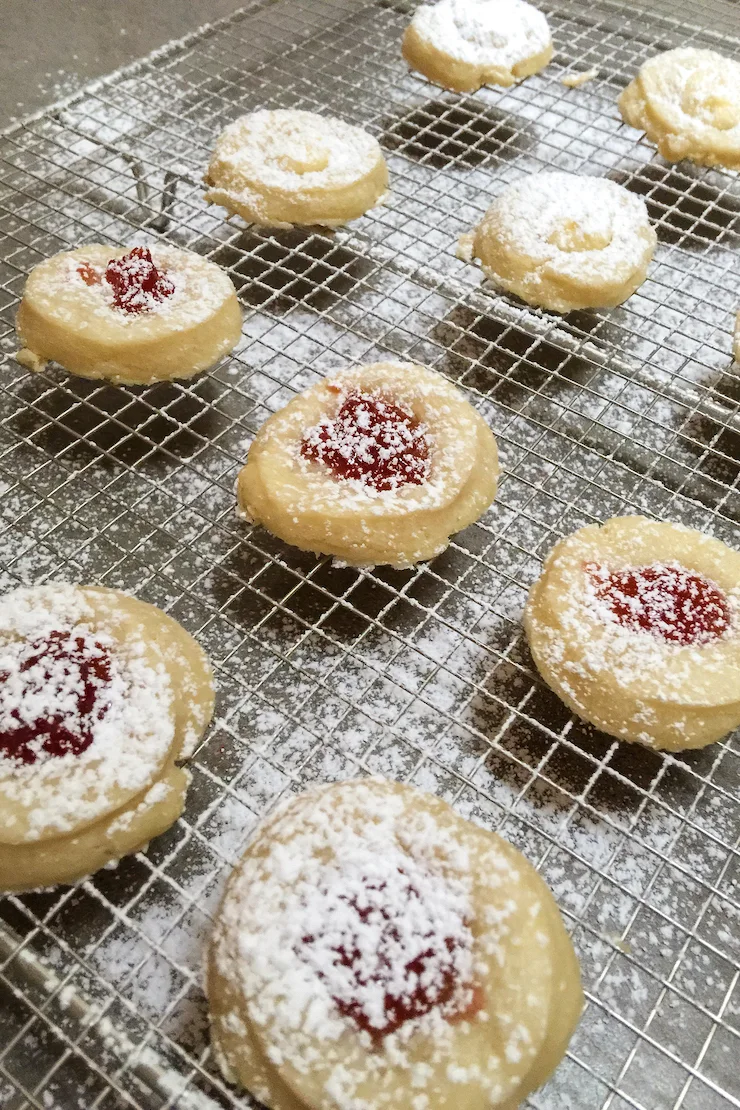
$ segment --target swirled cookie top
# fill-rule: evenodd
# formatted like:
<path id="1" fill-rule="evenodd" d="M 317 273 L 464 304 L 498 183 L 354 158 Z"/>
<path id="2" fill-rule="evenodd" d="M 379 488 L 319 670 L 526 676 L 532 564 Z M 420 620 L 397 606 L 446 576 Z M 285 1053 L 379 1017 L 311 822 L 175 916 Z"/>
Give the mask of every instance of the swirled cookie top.
<path id="1" fill-rule="evenodd" d="M 714 134 L 721 135 L 724 142 L 736 142 L 740 147 L 740 63 L 713 51 L 690 48 L 680 48 L 665 52 L 647 61 L 641 68 L 637 79 L 651 107 L 659 113 L 677 134 L 684 132 L 689 135 L 697 131 L 706 138 Z"/>
<path id="2" fill-rule="evenodd" d="M 23 842 L 70 832 L 116 808 L 151 784 L 174 739 L 171 680 L 159 653 L 139 635 L 127 635 L 124 642 L 115 636 L 117 617 L 114 603 L 97 594 L 94 609 L 84 593 L 72 586 L 58 585 L 16 590 L 0 600 L 0 841 Z"/>
<path id="3" fill-rule="evenodd" d="M 520 62 L 545 50 L 552 40 L 546 17 L 537 8 L 523 0 L 440 0 L 434 4 L 420 6 L 413 15 L 412 24 L 418 34 L 439 50 L 461 62 L 502 67 L 508 69 Z"/>
<path id="4" fill-rule="evenodd" d="M 240 186 L 249 193 L 251 188 L 280 190 L 294 195 L 309 194 L 314 190 L 349 185 L 371 172 L 382 156 L 378 142 L 372 135 L 339 119 L 301 110 L 260 110 L 240 118 L 225 128 L 217 140 L 211 166 L 219 165 L 213 183 L 237 195 Z"/>
<path id="5" fill-rule="evenodd" d="M 537 264 L 552 263 L 563 273 L 571 271 L 581 280 L 586 280 L 590 270 L 597 281 L 605 268 L 624 267 L 633 268 L 643 259 L 645 251 L 645 235 L 652 236 L 644 200 L 616 183 L 606 179 L 553 171 L 531 175 L 507 187 L 494 201 L 482 225 L 495 218 L 497 233 L 501 240 Z"/>

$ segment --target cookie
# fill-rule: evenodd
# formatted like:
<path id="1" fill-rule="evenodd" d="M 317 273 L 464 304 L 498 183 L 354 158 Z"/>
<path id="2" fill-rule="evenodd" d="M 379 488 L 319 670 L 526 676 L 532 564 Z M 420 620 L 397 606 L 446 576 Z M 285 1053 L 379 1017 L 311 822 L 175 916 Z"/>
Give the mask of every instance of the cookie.
<path id="1" fill-rule="evenodd" d="M 205 179 L 208 188 L 205 199 L 254 224 L 266 227 L 289 228 L 295 225 L 339 226 L 359 217 L 382 201 L 388 189 L 388 170 L 378 141 L 364 130 L 334 118 L 300 110 L 261 110 L 239 118 L 226 128 L 217 139 Z"/>
<path id="2" fill-rule="evenodd" d="M 740 725 L 740 554 L 717 540 L 692 529 L 637 517 L 625 517 L 582 528 L 555 546 L 529 596 L 523 620 L 534 661 L 544 680 L 576 714 L 615 737 L 670 751 L 704 747 Z"/>
<path id="3" fill-rule="evenodd" d="M 633 80 L 621 94 L 618 103 L 622 117 L 627 123 L 644 132 L 666 160 L 672 162 L 687 159 L 701 165 L 740 169 L 740 63 L 713 51 L 693 48 L 681 48 L 662 53 L 646 62 Z"/>
<path id="4" fill-rule="evenodd" d="M 157 608 L 111 589 L 55 584 L 15 590 L 0 601 L 0 893 L 72 882 L 143 847 L 148 841 L 168 828 L 181 813 L 190 776 L 178 762 L 191 754 L 211 719 L 214 697 L 212 671 L 203 651 L 180 625 Z"/>
<path id="5" fill-rule="evenodd" d="M 31 370 L 42 371 L 49 360 L 58 363 L 71 373 L 88 378 L 105 379 L 115 383 L 144 384 L 192 376 L 209 367 L 233 349 L 241 335 L 241 314 L 234 287 L 226 274 L 213 263 L 193 253 L 162 244 L 128 249 L 92 244 L 52 256 L 32 269 L 24 290 L 15 326 L 22 347 L 16 358 Z"/>
<path id="6" fill-rule="evenodd" d="M 552 58 L 553 48 L 549 27 L 544 15 L 525 0 L 439 0 L 433 4 L 424 4 L 416 10 L 402 40 L 402 53 L 409 65 L 437 85 L 459 92 L 473 92 L 487 84 L 510 86 L 544 68 Z"/>
<path id="7" fill-rule="evenodd" d="M 657 242 L 643 199 L 610 180 L 553 171 L 528 176 L 504 189 L 489 208 L 476 230 L 461 239 L 460 255 L 467 260 L 476 260 L 495 286 L 515 294 L 528 303 L 562 314 L 578 309 L 614 307 L 627 299 L 643 282 Z"/>
<path id="8" fill-rule="evenodd" d="M 396 363 L 380 363 L 352 370 L 311 387 L 270 418 L 257 434 L 236 484 L 241 514 L 295 546 L 357 566 L 386 564 L 404 568 L 434 557 L 447 547 L 451 535 L 475 521 L 493 501 L 497 487 L 498 461 L 495 439 L 484 420 L 445 378 L 420 366 Z"/>
<path id="9" fill-rule="evenodd" d="M 368 779 L 328 785 L 292 799 L 259 827 L 229 883 L 216 918 L 209 959 L 207 988 L 215 1053 L 227 1080 L 244 1086 L 271 1110 L 327 1110 L 331 1107 L 395 1110 L 423 1106 L 425 1110 L 513 1110 L 560 1062 L 583 1005 L 578 964 L 552 895 L 529 863 L 507 841 L 464 820 L 440 800 L 392 781 Z"/>

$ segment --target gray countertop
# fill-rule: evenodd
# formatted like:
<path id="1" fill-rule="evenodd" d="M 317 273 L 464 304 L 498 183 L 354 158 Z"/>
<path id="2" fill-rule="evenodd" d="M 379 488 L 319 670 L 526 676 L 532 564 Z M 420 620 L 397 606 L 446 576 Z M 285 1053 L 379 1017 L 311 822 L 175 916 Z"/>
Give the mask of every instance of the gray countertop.
<path id="1" fill-rule="evenodd" d="M 245 0 L 3 0 L 0 39 L 0 129 L 75 90 L 89 80 L 107 73 L 146 54 L 170 40 L 184 35 L 205 23 L 229 14 L 241 7 Z"/>

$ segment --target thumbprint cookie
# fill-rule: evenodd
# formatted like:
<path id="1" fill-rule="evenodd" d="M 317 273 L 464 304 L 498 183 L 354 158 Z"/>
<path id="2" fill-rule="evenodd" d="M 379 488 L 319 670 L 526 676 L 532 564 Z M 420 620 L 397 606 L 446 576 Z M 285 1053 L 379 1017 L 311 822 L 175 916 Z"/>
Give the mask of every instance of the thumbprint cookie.
<path id="1" fill-rule="evenodd" d="M 388 170 L 377 139 L 361 129 L 334 118 L 299 110 L 260 110 L 240 118 L 226 128 L 217 139 L 205 179 L 208 189 L 204 198 L 259 226 L 285 228 L 300 225 L 340 226 L 361 216 L 383 200 L 388 188 Z"/>
<path id="2" fill-rule="evenodd" d="M 549 26 L 544 15 L 525 0 L 439 0 L 433 4 L 424 4 L 416 10 L 402 40 L 402 52 L 407 63 L 437 85 L 459 92 L 473 92 L 488 84 L 510 86 L 544 68 L 552 58 L 553 47 Z"/>
<path id="3" fill-rule="evenodd" d="M 638 74 L 621 94 L 618 103 L 624 121 L 644 132 L 665 159 L 672 163 L 686 158 L 701 165 L 740 169 L 740 62 L 707 49 L 679 48 L 662 53 L 644 63 Z"/>
<path id="4" fill-rule="evenodd" d="M 392 781 L 365 779 L 324 786 L 292 799 L 260 826 L 230 880 L 215 921 L 207 978 L 213 1042 L 224 1077 L 245 1087 L 271 1110 L 413 1110 L 511 1110 L 548 1077 L 562 1058 L 583 1006 L 578 963 L 552 894 L 530 864 L 508 842 L 458 816 L 445 802 Z"/>
<path id="5" fill-rule="evenodd" d="M 0 892 L 17 891 L 72 882 L 139 849 L 170 826 L 181 813 L 190 775 L 178 762 L 191 754 L 210 721 L 213 708 L 213 679 L 208 659 L 186 630 L 159 609 L 111 589 L 53 584 L 34 588 L 20 588 L 0 600 Z"/>
<path id="6" fill-rule="evenodd" d="M 615 737 L 670 751 L 703 747 L 740 725 L 740 554 L 713 538 L 682 526 L 625 516 L 582 528 L 556 545 L 529 595 L 524 622 L 533 658 L 544 680 L 576 714 Z"/>
<path id="7" fill-rule="evenodd" d="M 241 334 L 241 313 L 232 281 L 217 265 L 193 253 L 162 244 L 118 250 L 96 243 L 55 255 L 34 267 L 26 283 L 15 326 L 22 347 L 16 358 L 30 369 L 40 371 L 51 359 L 75 375 L 125 384 L 145 384 L 192 376 L 211 366 L 234 348 Z"/>
<path id="8" fill-rule="evenodd" d="M 628 298 L 644 282 L 657 240 L 644 200 L 611 180 L 554 171 L 531 175 L 505 188 L 491 205 L 476 230 L 460 240 L 460 254 L 466 261 L 475 259 L 494 284 L 531 304 L 562 314 L 578 309 L 614 307 Z"/>
<path id="9" fill-rule="evenodd" d="M 484 420 L 449 382 L 432 371 L 411 364 L 379 363 L 355 369 L 310 387 L 269 419 L 257 434 L 236 484 L 240 514 L 301 549 L 329 555 L 355 567 L 388 564 L 403 568 L 434 557 L 447 547 L 451 535 L 471 524 L 489 507 L 496 493 L 498 466 L 496 441 Z"/>

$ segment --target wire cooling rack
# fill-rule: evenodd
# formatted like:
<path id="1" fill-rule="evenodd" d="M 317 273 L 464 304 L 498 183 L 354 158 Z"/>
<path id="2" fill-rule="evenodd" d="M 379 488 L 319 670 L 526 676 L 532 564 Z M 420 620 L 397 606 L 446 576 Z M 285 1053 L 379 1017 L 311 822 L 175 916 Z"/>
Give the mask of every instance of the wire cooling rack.
<path id="1" fill-rule="evenodd" d="M 558 46 L 554 64 L 519 87 L 457 97 L 408 74 L 398 52 L 409 9 L 391 0 L 280 0 L 255 6 L 164 50 L 8 132 L 0 142 L 0 505 L 2 588 L 56 577 L 126 588 L 166 609 L 196 635 L 217 665 L 218 719 L 192 762 L 194 779 L 184 817 L 144 853 L 71 889 L 0 900 L 0 1106 L 5 1110 L 206 1110 L 254 1105 L 222 1082 L 209 1049 L 201 970 L 210 914 L 254 824 L 280 795 L 326 779 L 374 771 L 438 792 L 468 816 L 502 832 L 535 862 L 556 894 L 581 958 L 588 1005 L 565 1062 L 526 1106 L 540 1110 L 713 1110 L 740 1106 L 738 737 L 676 759 L 614 742 L 577 722 L 535 676 L 519 623 L 525 594 L 552 543 L 578 526 L 622 512 L 641 512 L 699 527 L 738 547 L 740 511 L 740 371 L 731 364 L 731 328 L 739 304 L 740 184 L 735 174 L 665 164 L 618 116 L 615 97 L 645 58 L 678 44 L 709 45 L 740 58 L 739 8 L 729 0 L 643 12 L 604 0 L 545 3 Z M 341 366 L 391 356 L 425 362 L 465 388 L 498 435 L 506 474 L 494 507 L 432 563 L 412 571 L 355 572 L 301 553 L 235 520 L 233 482 L 255 430 L 296 391 Z M 245 309 L 243 341 L 228 363 L 191 383 L 130 390 L 88 382 L 54 371 L 32 376 L 14 362 L 13 316 L 26 274 L 41 258 L 84 241 L 139 242 L 159 237 L 202 253 L 230 270 Z M 454 255 L 455 242 L 508 182 L 547 166 L 613 178 L 645 197 L 660 240 L 649 280 L 623 307 L 556 318 L 497 295 Z M 245 230 L 202 202 L 200 179 L 214 136 L 233 117 L 260 106 L 325 109 L 374 131 L 387 151 L 394 186 L 389 205 L 339 232 Z M 566 89 L 562 76 L 596 66 L 598 77 L 578 90 Z"/>

